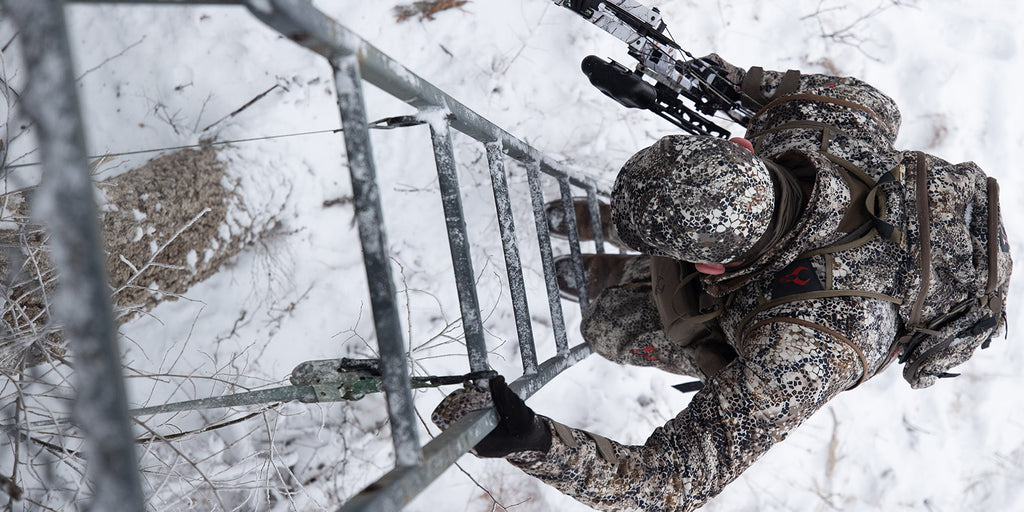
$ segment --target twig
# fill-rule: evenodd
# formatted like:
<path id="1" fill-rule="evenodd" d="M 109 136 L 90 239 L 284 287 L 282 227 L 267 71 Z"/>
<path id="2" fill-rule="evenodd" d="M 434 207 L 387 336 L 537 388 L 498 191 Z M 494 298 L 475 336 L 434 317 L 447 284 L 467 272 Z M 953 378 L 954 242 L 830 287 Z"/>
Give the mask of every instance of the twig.
<path id="1" fill-rule="evenodd" d="M 413 4 L 400 5 L 393 8 L 393 12 L 397 22 L 402 22 L 414 16 L 419 15 L 419 21 L 430 20 L 434 20 L 433 16 L 442 11 L 453 8 L 459 8 L 469 2 L 467 0 L 422 0 L 411 3 Z"/>
<path id="2" fill-rule="evenodd" d="M 229 426 L 241 423 L 264 413 L 281 405 L 281 403 L 270 404 L 266 409 L 251 413 L 242 417 L 197 429 L 170 434 L 162 435 L 155 435 L 148 437 L 136 439 L 135 443 L 142 444 L 158 441 L 162 441 L 166 442 L 187 436 L 217 430 Z"/>
<path id="3" fill-rule="evenodd" d="M 146 37 L 144 34 L 139 40 L 131 44 L 113 56 L 107 58 L 95 66 L 81 73 L 75 80 L 78 81 L 90 73 L 102 67 L 111 61 L 123 55 L 128 51 L 142 43 Z"/>
<path id="4" fill-rule="evenodd" d="M 217 488 L 204 472 L 199 469 L 197 464 L 194 462 L 171 443 L 165 443 L 168 447 L 185 460 L 189 462 L 199 475 L 202 480 L 213 490 L 213 495 L 222 510 L 228 510 L 217 491 Z M 137 419 L 133 419 L 135 423 L 148 431 L 155 437 L 165 439 L 165 437 L 156 432 L 145 423 Z"/>
<path id="5" fill-rule="evenodd" d="M 199 112 L 196 117 L 196 120 L 193 126 L 192 130 L 194 133 L 198 133 L 198 125 L 205 111 L 206 106 L 213 97 L 212 93 L 208 93 L 206 97 L 203 101 Z"/>
<path id="6" fill-rule="evenodd" d="M 185 231 L 198 221 L 202 216 L 211 211 L 210 208 L 205 208 L 201 211 L 176 232 L 163 244 L 157 249 L 143 267 L 130 276 L 123 285 L 114 291 L 112 295 L 116 295 L 127 287 L 138 277 L 149 268 L 155 266 L 165 266 L 167 265 L 155 263 L 155 258 L 172 243 Z M 134 271 L 135 266 L 129 264 Z"/>
<path id="7" fill-rule="evenodd" d="M 866 51 L 863 46 L 868 40 L 858 37 L 853 29 L 865 21 L 880 14 L 893 7 L 902 7 L 907 5 L 901 0 L 888 0 L 888 4 L 880 3 L 869 11 L 855 18 L 843 27 L 829 31 L 826 27 L 821 15 L 829 12 L 846 10 L 847 6 L 843 5 L 826 8 L 822 8 L 826 0 L 820 0 L 816 11 L 800 18 L 801 21 L 813 18 L 818 22 L 821 37 L 839 44 L 851 45 L 870 60 L 880 60 Z"/>
<path id="8" fill-rule="evenodd" d="M 2 48 L 0 48 L 0 52 L 6 52 L 9 47 L 18 36 L 20 33 L 20 31 L 16 31 L 12 36 L 8 41 L 8 42 L 4 44 Z"/>
<path id="9" fill-rule="evenodd" d="M 256 96 L 234 111 L 203 128 L 199 133 L 205 132 L 216 125 L 227 119 L 231 118 L 240 113 L 264 97 L 279 86 L 279 84 L 275 84 Z"/>

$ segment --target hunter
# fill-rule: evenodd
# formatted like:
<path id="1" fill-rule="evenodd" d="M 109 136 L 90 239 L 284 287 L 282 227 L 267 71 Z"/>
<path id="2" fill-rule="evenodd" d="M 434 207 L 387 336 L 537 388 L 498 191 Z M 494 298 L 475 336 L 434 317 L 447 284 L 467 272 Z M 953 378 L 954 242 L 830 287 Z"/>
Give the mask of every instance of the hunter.
<path id="1" fill-rule="evenodd" d="M 535 414 L 497 377 L 485 388 L 470 385 L 449 395 L 434 412 L 433 419 L 443 429 L 467 412 L 494 404 L 500 419 L 498 427 L 474 448 L 479 457 L 499 457 L 597 510 L 690 511 L 701 506 L 833 397 L 870 379 L 895 359 L 904 363 L 904 376 L 914 388 L 931 385 L 1002 329 L 1004 296 L 1011 269 L 1009 250 L 999 214 L 996 184 L 973 163 L 952 164 L 932 155 L 894 149 L 901 117 L 893 100 L 859 79 L 737 68 L 715 56 L 704 57 L 742 88 L 747 103 L 757 111 L 741 140 L 671 134 L 627 160 L 616 179 L 605 236 L 641 254 L 586 256 L 590 302 L 580 330 L 595 352 L 612 361 L 647 366 L 698 378 L 704 384 L 685 409 L 638 446 L 627 446 Z M 563 280 L 564 291 L 579 294 L 569 279 Z"/>

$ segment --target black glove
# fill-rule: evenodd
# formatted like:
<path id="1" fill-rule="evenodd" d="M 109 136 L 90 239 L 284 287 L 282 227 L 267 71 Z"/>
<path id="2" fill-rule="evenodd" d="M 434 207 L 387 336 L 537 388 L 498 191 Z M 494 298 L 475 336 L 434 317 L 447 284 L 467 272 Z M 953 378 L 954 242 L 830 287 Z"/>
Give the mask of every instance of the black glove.
<path id="1" fill-rule="evenodd" d="M 489 380 L 490 393 L 499 419 L 496 428 L 475 446 L 475 451 L 478 456 L 500 458 L 516 452 L 531 450 L 547 453 L 551 446 L 552 440 L 551 434 L 546 422 L 536 415 L 507 385 L 503 376 L 498 376 Z"/>

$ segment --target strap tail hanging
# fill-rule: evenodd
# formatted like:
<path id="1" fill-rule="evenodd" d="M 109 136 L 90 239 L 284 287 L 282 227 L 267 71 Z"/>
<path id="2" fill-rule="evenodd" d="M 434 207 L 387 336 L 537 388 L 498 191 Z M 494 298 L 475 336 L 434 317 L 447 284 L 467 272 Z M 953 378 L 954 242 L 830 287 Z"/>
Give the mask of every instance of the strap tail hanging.
<path id="1" fill-rule="evenodd" d="M 672 387 L 683 393 L 687 393 L 694 392 L 698 391 L 704 388 L 704 383 L 700 381 L 692 381 L 690 382 L 682 383 L 674 385 Z"/>

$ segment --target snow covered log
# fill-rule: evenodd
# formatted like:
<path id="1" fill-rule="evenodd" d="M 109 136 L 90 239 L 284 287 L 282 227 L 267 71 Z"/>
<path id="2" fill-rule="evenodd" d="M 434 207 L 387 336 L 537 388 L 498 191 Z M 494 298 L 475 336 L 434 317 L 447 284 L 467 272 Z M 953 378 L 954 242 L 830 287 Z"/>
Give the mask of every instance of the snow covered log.
<path id="1" fill-rule="evenodd" d="M 268 204 L 254 200 L 261 194 L 246 194 L 241 191 L 247 179 L 231 174 L 212 145 L 197 150 L 187 149 L 155 158 L 144 165 L 97 184 L 107 261 L 108 276 L 119 324 L 156 307 L 161 301 L 179 299 L 190 287 L 214 274 L 239 252 L 277 227 L 282 198 Z M 32 199 L 17 192 L 0 196 L 0 288 L 4 300 L 0 318 L 0 372 L 63 357 L 65 350 L 59 327 L 50 320 L 49 299 L 56 284 L 56 273 L 45 249 L 46 231 L 29 221 L 28 209 Z"/>

